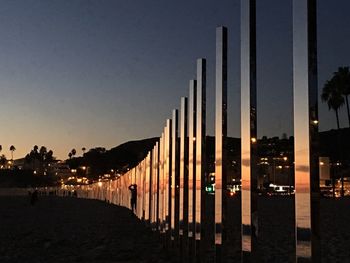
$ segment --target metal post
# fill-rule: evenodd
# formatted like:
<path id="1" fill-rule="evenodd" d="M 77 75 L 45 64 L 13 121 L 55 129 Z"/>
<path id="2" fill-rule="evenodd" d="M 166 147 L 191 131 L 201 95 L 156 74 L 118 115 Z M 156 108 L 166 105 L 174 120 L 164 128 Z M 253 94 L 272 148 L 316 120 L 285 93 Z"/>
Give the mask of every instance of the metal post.
<path id="1" fill-rule="evenodd" d="M 216 105 L 215 134 L 215 244 L 222 247 L 221 248 L 220 258 L 225 258 L 226 242 L 225 219 L 227 219 L 227 198 L 225 193 L 227 190 L 227 158 L 226 151 L 227 129 L 227 40 L 227 27 L 218 27 L 216 31 Z"/>
<path id="2" fill-rule="evenodd" d="M 183 261 L 186 261 L 188 254 L 188 192 L 188 134 L 187 136 L 188 128 L 187 120 L 188 118 L 188 103 L 186 97 L 181 97 L 180 126 L 180 164 L 179 199 L 179 232 L 180 238 L 182 242 L 182 255 Z"/>
<path id="3" fill-rule="evenodd" d="M 294 123 L 295 179 L 295 192 L 296 250 L 296 258 L 297 262 L 320 262 L 319 206 L 320 198 L 319 188 L 318 143 L 318 103 L 317 80 L 317 57 L 316 0 L 293 0 L 293 75 L 294 97 Z"/>
<path id="4" fill-rule="evenodd" d="M 257 254 L 258 223 L 257 194 L 257 125 L 256 90 L 256 0 L 242 0 L 241 3 L 241 165 L 242 187 L 242 240 L 243 262 L 249 261 L 254 262 L 258 261 Z"/>
<path id="5" fill-rule="evenodd" d="M 174 109 L 172 113 L 172 127 L 171 134 L 172 132 L 171 141 L 171 166 L 172 164 L 171 171 L 171 237 L 175 242 L 176 245 L 178 245 L 179 239 L 179 193 L 178 195 L 179 190 L 178 186 L 179 176 L 179 164 L 178 160 L 179 160 L 178 137 L 178 110 Z"/>
<path id="6" fill-rule="evenodd" d="M 188 224 L 189 232 L 188 236 L 190 243 L 189 242 L 190 256 L 192 260 L 195 255 L 195 230 L 196 196 L 195 186 L 196 172 L 196 125 L 197 93 L 197 84 L 196 80 L 191 80 L 189 88 L 189 112 L 188 116 L 189 124 L 188 130 L 189 134 L 189 165 L 188 196 L 188 218 L 189 226 Z"/>
<path id="7" fill-rule="evenodd" d="M 206 166 L 205 154 L 206 136 L 206 60 L 202 58 L 197 60 L 197 115 L 196 146 L 196 177 L 195 181 L 196 197 L 196 215 L 195 213 L 196 225 L 195 227 L 196 231 L 196 240 L 200 241 L 200 248 L 195 250 L 200 252 L 199 255 L 201 256 L 205 254 L 206 245 L 204 243 L 205 241 L 206 231 L 203 223 L 205 219 L 205 188 Z"/>

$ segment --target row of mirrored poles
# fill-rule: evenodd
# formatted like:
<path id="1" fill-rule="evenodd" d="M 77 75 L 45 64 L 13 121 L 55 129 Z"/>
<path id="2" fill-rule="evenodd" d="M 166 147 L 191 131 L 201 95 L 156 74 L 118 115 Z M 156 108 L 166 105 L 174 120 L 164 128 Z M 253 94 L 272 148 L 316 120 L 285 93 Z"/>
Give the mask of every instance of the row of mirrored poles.
<path id="1" fill-rule="evenodd" d="M 225 27 L 217 28 L 216 43 L 215 162 L 213 174 L 208 167 L 206 145 L 206 59 L 197 59 L 197 79 L 189 81 L 189 97 L 181 98 L 179 112 L 176 108 L 167 120 L 159 140 L 138 165 L 113 181 L 101 182 L 81 188 L 80 196 L 105 200 L 131 209 L 129 185 L 134 184 L 138 186 L 136 215 L 147 222 L 154 231 L 158 231 L 165 237 L 167 245 L 177 248 L 182 261 L 219 262 L 259 262 L 259 256 L 270 251 L 259 251 L 259 227 L 257 155 L 256 40 L 256 0 L 243 0 L 241 4 L 241 127 L 240 160 L 234 160 L 228 154 L 227 123 L 227 61 L 228 33 Z M 316 147 L 317 122 L 316 15 L 316 0 L 293 0 L 293 55 L 295 154 L 295 250 L 293 262 L 319 262 L 318 204 L 319 200 L 318 155 Z M 232 182 L 230 187 L 240 184 L 241 194 L 228 200 L 228 181 Z M 214 179 L 215 192 L 214 199 L 207 187 Z M 240 172 L 233 172 L 229 164 L 240 163 Z"/>

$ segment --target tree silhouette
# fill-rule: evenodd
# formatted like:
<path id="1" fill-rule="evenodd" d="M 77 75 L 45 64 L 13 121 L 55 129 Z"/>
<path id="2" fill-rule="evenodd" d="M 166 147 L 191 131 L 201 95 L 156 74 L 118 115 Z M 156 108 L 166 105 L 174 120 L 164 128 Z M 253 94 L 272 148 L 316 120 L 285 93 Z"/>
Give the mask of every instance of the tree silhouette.
<path id="1" fill-rule="evenodd" d="M 339 67 L 337 72 L 334 72 L 334 77 L 332 78 L 337 78 L 337 83 L 342 94 L 345 98 L 345 100 L 347 111 L 347 113 L 349 125 L 350 128 L 350 117 L 349 100 L 348 96 L 350 95 L 350 74 L 349 67 Z"/>
<path id="2" fill-rule="evenodd" d="M 344 103 L 344 98 L 342 95 L 342 91 L 340 88 L 340 82 L 339 78 L 335 77 L 331 78 L 333 79 L 327 81 L 323 88 L 321 96 L 322 101 L 327 102 L 327 103 L 329 110 L 334 110 L 336 115 L 337 125 L 338 130 L 340 128 L 339 119 L 339 109 Z"/>
<path id="3" fill-rule="evenodd" d="M 43 162 L 45 161 L 45 159 L 47 152 L 47 148 L 45 146 L 41 146 L 39 151 L 40 161 Z"/>
<path id="4" fill-rule="evenodd" d="M 0 145 L 0 153 L 2 150 L 2 145 Z"/>
<path id="5" fill-rule="evenodd" d="M 82 148 L 83 156 L 85 154 L 86 148 L 84 147 Z"/>
<path id="6" fill-rule="evenodd" d="M 52 162 L 54 159 L 53 155 L 53 151 L 51 150 L 49 150 L 46 154 L 45 158 L 46 162 Z"/>
<path id="7" fill-rule="evenodd" d="M 11 151 L 11 159 L 13 162 L 13 153 L 16 149 L 14 145 L 11 145 L 9 150 Z"/>
<path id="8" fill-rule="evenodd" d="M 35 153 L 39 153 L 38 152 L 39 147 L 36 145 L 34 145 L 33 150 Z"/>
<path id="9" fill-rule="evenodd" d="M 76 149 L 73 148 L 71 151 L 73 158 L 76 154 Z"/>
<path id="10" fill-rule="evenodd" d="M 69 152 L 68 156 L 70 160 L 72 157 L 72 152 Z"/>
<path id="11" fill-rule="evenodd" d="M 0 164 L 1 166 L 5 166 L 7 162 L 6 156 L 3 154 L 0 156 Z"/>

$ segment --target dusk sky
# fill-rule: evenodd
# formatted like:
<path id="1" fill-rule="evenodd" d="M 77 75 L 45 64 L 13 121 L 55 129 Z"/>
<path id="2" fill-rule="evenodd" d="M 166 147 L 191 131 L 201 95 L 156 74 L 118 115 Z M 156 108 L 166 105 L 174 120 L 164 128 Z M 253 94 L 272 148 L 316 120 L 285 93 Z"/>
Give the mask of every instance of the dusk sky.
<path id="1" fill-rule="evenodd" d="M 56 157 L 65 160 L 71 148 L 76 148 L 80 156 L 82 147 L 88 148 L 99 146 L 110 148 L 127 141 L 159 136 L 167 118 L 171 117 L 171 109 L 180 107 L 180 96 L 188 96 L 188 81 L 195 76 L 195 62 L 198 57 L 208 58 L 208 88 L 207 92 L 208 134 L 213 135 L 214 97 L 215 29 L 219 24 L 229 27 L 229 136 L 240 137 L 240 4 L 240 0 L 203 1 L 119 0 L 1 0 L 0 5 L 0 143 L 3 147 L 3 153 L 10 157 L 8 149 L 11 144 L 16 146 L 15 158 L 23 157 L 36 144 L 53 150 Z M 265 0 L 257 2 L 258 110 L 258 135 L 279 136 L 283 133 L 292 134 L 292 0 Z M 350 66 L 350 16 L 350 0 L 318 0 L 319 91 L 338 66 Z M 327 105 L 320 102 L 320 131 L 336 128 L 335 113 L 328 111 Z M 348 127 L 344 107 L 341 113 L 341 127 Z"/>

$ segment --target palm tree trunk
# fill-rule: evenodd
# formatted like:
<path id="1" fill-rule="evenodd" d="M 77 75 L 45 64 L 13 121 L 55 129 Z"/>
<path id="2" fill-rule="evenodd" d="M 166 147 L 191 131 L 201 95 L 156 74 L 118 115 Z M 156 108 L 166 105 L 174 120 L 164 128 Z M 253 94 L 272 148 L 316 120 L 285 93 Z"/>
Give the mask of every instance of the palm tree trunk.
<path id="1" fill-rule="evenodd" d="M 347 111 L 349 125 L 350 128 L 350 112 L 348 99 L 348 95 L 345 96 L 346 101 Z"/>
<path id="2" fill-rule="evenodd" d="M 337 128 L 340 129 L 339 120 L 338 109 L 335 110 L 337 123 Z"/>

